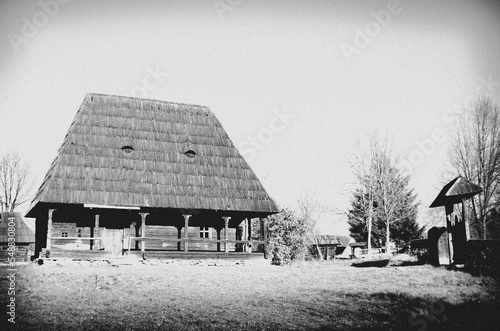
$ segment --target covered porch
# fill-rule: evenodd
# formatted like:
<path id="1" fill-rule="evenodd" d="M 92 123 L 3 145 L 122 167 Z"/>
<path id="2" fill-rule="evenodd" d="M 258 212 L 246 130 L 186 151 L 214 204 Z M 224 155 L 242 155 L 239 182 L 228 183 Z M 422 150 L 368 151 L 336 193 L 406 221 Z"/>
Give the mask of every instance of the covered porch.
<path id="1" fill-rule="evenodd" d="M 267 228 L 266 219 L 254 213 L 234 212 L 222 212 L 210 210 L 184 210 L 113 206 L 81 205 L 76 206 L 60 205 L 46 208 L 46 223 L 43 214 L 37 220 L 37 255 L 41 258 L 98 259 L 116 258 L 122 256 L 137 256 L 143 259 L 222 259 L 229 255 L 237 255 L 241 258 L 251 254 L 253 258 L 267 258 Z M 252 233 L 252 224 L 259 229 L 259 233 Z M 39 243 L 45 243 L 44 247 Z"/>

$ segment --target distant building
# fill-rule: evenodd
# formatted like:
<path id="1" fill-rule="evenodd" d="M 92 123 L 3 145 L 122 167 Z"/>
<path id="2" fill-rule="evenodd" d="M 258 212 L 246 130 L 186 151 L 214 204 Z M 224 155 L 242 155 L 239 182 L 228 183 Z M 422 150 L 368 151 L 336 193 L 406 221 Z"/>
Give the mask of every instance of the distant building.
<path id="1" fill-rule="evenodd" d="M 10 260 L 8 259 L 14 257 L 16 262 L 29 261 L 32 254 L 33 254 L 35 241 L 35 234 L 25 223 L 23 218 L 20 213 L 14 212 L 0 212 L 0 245 L 1 249 L 0 257 L 0 261 L 5 262 Z M 11 243 L 13 242 L 15 250 L 9 249 L 9 237 Z"/>

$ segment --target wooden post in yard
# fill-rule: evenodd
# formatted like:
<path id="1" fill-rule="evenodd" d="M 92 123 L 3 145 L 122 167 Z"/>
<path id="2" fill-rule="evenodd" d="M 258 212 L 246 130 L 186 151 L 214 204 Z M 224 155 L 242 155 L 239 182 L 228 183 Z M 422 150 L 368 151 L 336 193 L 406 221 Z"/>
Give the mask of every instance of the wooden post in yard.
<path id="1" fill-rule="evenodd" d="M 189 246 L 188 241 L 189 235 L 188 231 L 189 223 L 189 218 L 193 215 L 189 215 L 185 214 L 184 217 L 185 224 L 184 229 L 184 240 L 185 238 L 184 247 L 184 252 L 186 252 L 187 253 L 189 249 L 188 246 Z"/>
<path id="2" fill-rule="evenodd" d="M 225 253 L 228 253 L 229 251 L 229 246 L 227 242 L 228 238 L 228 230 L 229 220 L 232 218 L 225 216 L 227 217 L 223 217 L 225 223 L 224 234 L 224 238 L 225 242 L 224 243 Z"/>
<path id="3" fill-rule="evenodd" d="M 100 236 L 99 223 L 99 216 L 97 213 L 95 216 L 95 222 L 93 234 L 95 237 L 99 237 Z M 94 249 L 99 250 L 100 246 L 100 241 L 97 239 L 94 244 Z"/>
<path id="4" fill-rule="evenodd" d="M 141 244 L 141 251 L 143 255 L 145 252 L 145 247 L 146 227 L 146 216 L 150 214 L 148 213 L 140 213 L 141 217 L 141 239 L 142 237 Z M 144 254 L 143 257 L 144 259 Z"/>
<path id="5" fill-rule="evenodd" d="M 453 205 L 445 205 L 446 223 L 448 235 L 448 243 L 449 261 L 449 265 L 452 265 L 453 261 L 454 252 L 453 247 L 453 242 L 452 225 L 451 221 L 452 217 Z"/>
<path id="6" fill-rule="evenodd" d="M 469 221 L 467 217 L 466 210 L 466 199 L 464 198 L 462 198 L 462 219 L 464 223 L 465 231 L 465 240 L 466 242 L 470 240 L 470 236 Z"/>
<path id="7" fill-rule="evenodd" d="M 49 209 L 48 212 L 47 231 L 46 250 L 46 257 L 50 259 L 51 241 L 52 224 L 52 220 L 53 212 L 57 209 Z"/>

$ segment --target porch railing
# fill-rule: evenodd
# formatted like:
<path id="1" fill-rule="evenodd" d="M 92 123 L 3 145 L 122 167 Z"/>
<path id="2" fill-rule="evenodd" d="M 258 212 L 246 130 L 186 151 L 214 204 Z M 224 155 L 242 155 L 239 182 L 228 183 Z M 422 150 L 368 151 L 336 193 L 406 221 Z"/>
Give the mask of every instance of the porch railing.
<path id="1" fill-rule="evenodd" d="M 128 251 L 130 251 L 132 244 L 132 240 L 145 242 L 148 241 L 160 241 L 164 243 L 185 243 L 185 251 L 188 251 L 188 243 L 213 243 L 218 244 L 216 243 L 231 244 L 265 244 L 265 241 L 261 240 L 244 240 L 222 239 L 217 239 L 195 238 L 171 238 L 149 237 L 129 237 L 128 247 Z M 226 245 L 225 251 L 228 252 Z M 145 244 L 144 246 L 143 246 L 145 251 Z"/>

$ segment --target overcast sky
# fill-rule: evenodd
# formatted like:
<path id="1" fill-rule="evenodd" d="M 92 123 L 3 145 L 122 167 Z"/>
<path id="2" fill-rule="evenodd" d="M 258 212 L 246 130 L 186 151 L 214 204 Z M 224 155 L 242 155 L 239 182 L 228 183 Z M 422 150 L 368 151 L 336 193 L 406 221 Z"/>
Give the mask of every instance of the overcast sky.
<path id="1" fill-rule="evenodd" d="M 0 155 L 15 149 L 30 165 L 39 187 L 87 91 L 203 105 L 211 108 L 273 198 L 282 206 L 289 206 L 306 193 L 320 203 L 339 210 L 348 210 L 353 180 L 348 160 L 352 155 L 355 141 L 366 137 L 373 130 L 387 134 L 396 152 L 402 155 L 413 172 L 412 184 L 423 206 L 428 206 L 439 191 L 442 170 L 445 164 L 454 112 L 477 93 L 487 94 L 500 104 L 500 8 L 495 1 L 273 1 L 231 0 L 209 1 L 0 1 Z M 320 227 L 324 233 L 347 234 L 345 219 L 337 215 L 323 214 Z"/>

